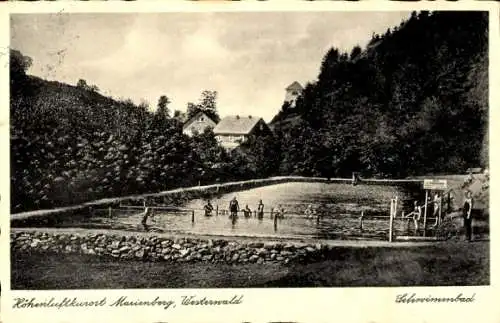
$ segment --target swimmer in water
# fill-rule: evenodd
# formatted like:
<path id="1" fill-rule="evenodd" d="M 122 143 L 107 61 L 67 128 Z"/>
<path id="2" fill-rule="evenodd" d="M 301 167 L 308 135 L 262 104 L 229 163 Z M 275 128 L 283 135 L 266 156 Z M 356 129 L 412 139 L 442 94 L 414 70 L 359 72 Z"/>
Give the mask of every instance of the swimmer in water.
<path id="1" fill-rule="evenodd" d="M 258 206 L 257 210 L 257 214 L 258 218 L 262 218 L 264 214 L 264 205 L 262 201 L 263 200 L 260 200 Z"/>
<path id="2" fill-rule="evenodd" d="M 248 205 L 247 204 L 243 210 L 244 216 L 247 218 L 251 217 L 252 213 L 252 212 Z"/>
<path id="3" fill-rule="evenodd" d="M 275 216 L 276 218 L 283 219 L 284 217 L 284 213 L 285 215 L 286 211 L 280 204 L 277 209 L 277 212 Z"/>
<path id="4" fill-rule="evenodd" d="M 313 217 L 314 213 L 314 211 L 311 204 L 309 204 L 305 211 L 305 217 L 309 219 Z"/>
<path id="5" fill-rule="evenodd" d="M 205 215 L 206 216 L 212 216 L 213 207 L 209 199 L 207 203 L 204 207 Z"/>
<path id="6" fill-rule="evenodd" d="M 239 205 L 237 200 L 235 196 L 230 202 L 229 206 L 230 212 L 230 216 L 233 217 L 237 217 L 237 213 L 239 210 Z"/>

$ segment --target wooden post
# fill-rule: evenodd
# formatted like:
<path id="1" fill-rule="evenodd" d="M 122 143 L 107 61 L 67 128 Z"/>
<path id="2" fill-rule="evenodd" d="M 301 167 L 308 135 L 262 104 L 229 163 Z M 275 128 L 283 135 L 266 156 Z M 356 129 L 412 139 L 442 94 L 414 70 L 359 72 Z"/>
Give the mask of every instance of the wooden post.
<path id="1" fill-rule="evenodd" d="M 219 210 L 218 204 L 216 204 L 216 216 L 218 216 Z"/>
<path id="2" fill-rule="evenodd" d="M 109 218 L 112 218 L 112 208 L 110 207 L 108 207 L 108 214 Z"/>
<path id="3" fill-rule="evenodd" d="M 414 235 L 416 236 L 418 235 L 419 227 L 418 219 L 417 219 L 415 220 L 414 221 Z"/>
<path id="4" fill-rule="evenodd" d="M 423 231 L 423 236 L 425 237 L 426 235 L 426 231 L 427 217 L 427 213 L 428 195 L 428 190 L 426 190 L 425 198 L 424 211 Z"/>
<path id="5" fill-rule="evenodd" d="M 257 211 L 255 210 L 252 212 L 254 213 L 254 217 L 258 216 L 257 215 Z"/>
<path id="6" fill-rule="evenodd" d="M 442 195 L 440 199 L 439 210 L 439 215 L 438 213 L 439 219 L 438 224 L 440 225 L 442 221 L 442 201 L 443 197 Z"/>
<path id="7" fill-rule="evenodd" d="M 395 203 L 394 210 L 394 216 L 392 217 L 396 218 L 397 214 L 398 206 L 398 198 L 396 195 L 395 200 L 394 205 Z"/>
<path id="8" fill-rule="evenodd" d="M 395 205 L 395 201 L 393 198 L 391 201 L 390 224 L 389 222 L 389 242 L 392 242 L 393 238 L 393 223 L 394 217 L 395 211 L 394 213 Z"/>
<path id="9" fill-rule="evenodd" d="M 364 211 L 361 211 L 361 215 L 359 221 L 360 219 L 360 222 L 359 227 L 362 232 L 363 230 L 363 223 Z"/>
<path id="10" fill-rule="evenodd" d="M 394 211 L 394 201 L 395 200 L 391 199 L 390 210 L 390 215 L 392 215 Z"/>
<path id="11" fill-rule="evenodd" d="M 195 217 L 194 216 L 195 214 L 193 209 L 192 212 L 192 220 L 191 218 L 192 222 L 193 224 L 195 221 Z"/>
<path id="12" fill-rule="evenodd" d="M 144 199 L 143 202 L 143 207 L 146 208 L 146 199 Z"/>
<path id="13" fill-rule="evenodd" d="M 272 220 L 273 216 L 273 212 L 274 208 L 271 208 L 270 217 Z"/>
<path id="14" fill-rule="evenodd" d="M 277 224 L 278 218 L 276 215 L 274 218 L 274 231 L 277 231 Z"/>

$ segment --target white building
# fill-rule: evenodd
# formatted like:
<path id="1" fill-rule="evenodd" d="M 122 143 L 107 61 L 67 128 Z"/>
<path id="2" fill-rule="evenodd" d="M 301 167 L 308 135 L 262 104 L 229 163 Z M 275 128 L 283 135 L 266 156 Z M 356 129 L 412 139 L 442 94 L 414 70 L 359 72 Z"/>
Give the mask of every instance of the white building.
<path id="1" fill-rule="evenodd" d="M 301 84 L 296 81 L 295 81 L 286 88 L 285 101 L 285 102 L 289 102 L 291 107 L 295 107 L 296 102 L 297 98 L 301 95 L 304 89 Z"/>
<path id="2" fill-rule="evenodd" d="M 237 147 L 252 137 L 256 137 L 262 135 L 272 135 L 272 132 L 262 118 L 253 116 L 244 117 L 236 115 L 237 116 L 227 116 L 220 121 L 214 129 L 214 133 L 218 141 L 224 148 L 229 150 Z"/>
<path id="3" fill-rule="evenodd" d="M 195 132 L 199 134 L 204 132 L 207 127 L 215 128 L 217 124 L 208 116 L 203 112 L 201 111 L 197 113 L 184 124 L 183 129 L 183 133 L 189 136 L 193 136 Z"/>

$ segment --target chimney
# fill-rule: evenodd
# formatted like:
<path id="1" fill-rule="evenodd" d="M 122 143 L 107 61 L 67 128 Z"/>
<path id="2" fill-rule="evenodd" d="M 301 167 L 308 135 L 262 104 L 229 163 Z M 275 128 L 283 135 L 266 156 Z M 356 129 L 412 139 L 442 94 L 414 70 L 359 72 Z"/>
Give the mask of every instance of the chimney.
<path id="1" fill-rule="evenodd" d="M 239 121 L 240 117 L 239 115 L 238 115 L 236 115 L 236 119 L 238 119 Z"/>

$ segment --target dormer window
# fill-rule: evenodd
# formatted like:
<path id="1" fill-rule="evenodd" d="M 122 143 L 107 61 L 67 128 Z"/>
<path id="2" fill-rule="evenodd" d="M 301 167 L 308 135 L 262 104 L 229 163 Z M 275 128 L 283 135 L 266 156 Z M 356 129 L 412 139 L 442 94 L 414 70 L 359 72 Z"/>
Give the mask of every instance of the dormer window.
<path id="1" fill-rule="evenodd" d="M 293 91 L 292 94 L 293 95 L 298 95 L 298 92 L 297 91 Z"/>

